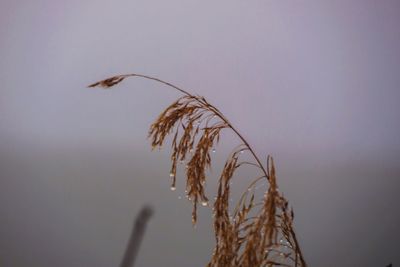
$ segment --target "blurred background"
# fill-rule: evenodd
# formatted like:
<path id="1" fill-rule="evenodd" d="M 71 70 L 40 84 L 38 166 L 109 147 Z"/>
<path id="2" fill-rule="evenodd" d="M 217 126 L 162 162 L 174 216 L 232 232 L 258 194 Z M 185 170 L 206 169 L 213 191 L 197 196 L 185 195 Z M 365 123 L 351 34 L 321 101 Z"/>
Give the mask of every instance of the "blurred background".
<path id="1" fill-rule="evenodd" d="M 149 223 L 135 266 L 206 266 L 214 245 L 210 208 L 201 207 L 197 228 L 191 226 L 191 205 L 184 197 L 184 177 L 179 175 L 177 191 L 170 191 L 168 146 L 160 152 L 152 152 L 147 137 L 148 127 L 162 110 L 178 97 L 178 93 L 159 84 L 141 79 L 130 79 L 112 90 L 87 89 L 88 84 L 113 75 L 134 72 L 150 75 L 169 81 L 191 92 L 204 96 L 228 117 L 264 160 L 268 154 L 274 155 L 280 188 L 294 208 L 296 231 L 309 266 L 385 266 L 390 263 L 399 264 L 400 184 L 400 30 L 400 2 L 395 0 L 310 1 L 268 0 L 238 1 L 149 0 L 143 1 L 125 0 L 107 1 L 1 0 L 0 8 L 0 266 L 11 267 L 118 266 L 122 258 L 135 216 L 144 203 L 153 205 L 155 212 Z M 211 199 L 225 156 L 239 141 L 227 132 L 214 156 L 214 169 L 209 173 L 208 191 Z M 251 170 L 241 172 L 234 182 L 238 189 L 253 179 Z"/>

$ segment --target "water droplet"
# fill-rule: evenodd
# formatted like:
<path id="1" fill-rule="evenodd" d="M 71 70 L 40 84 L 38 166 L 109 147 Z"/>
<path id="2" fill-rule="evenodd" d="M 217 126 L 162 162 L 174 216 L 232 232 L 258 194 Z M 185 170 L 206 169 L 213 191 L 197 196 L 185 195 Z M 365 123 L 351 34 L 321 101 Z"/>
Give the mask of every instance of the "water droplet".
<path id="1" fill-rule="evenodd" d="M 212 150 L 212 153 L 216 153 L 216 149 L 214 147 Z"/>
<path id="2" fill-rule="evenodd" d="M 175 175 L 175 174 L 171 172 L 169 175 L 170 177 L 174 177 Z"/>
<path id="3" fill-rule="evenodd" d="M 280 239 L 280 243 L 283 243 L 283 239 Z"/>
<path id="4" fill-rule="evenodd" d="M 281 256 L 283 256 L 286 255 L 282 252 L 278 254 Z"/>
<path id="5" fill-rule="evenodd" d="M 243 154 L 245 152 L 242 150 L 241 149 L 240 154 Z"/>
<path id="6" fill-rule="evenodd" d="M 269 250 L 267 249 L 264 251 L 267 253 L 269 253 Z"/>
<path id="7" fill-rule="evenodd" d="M 202 201 L 201 204 L 203 206 L 208 206 L 208 202 L 206 201 Z"/>
<path id="8" fill-rule="evenodd" d="M 174 186 L 172 186 L 170 187 L 171 191 L 175 191 L 176 189 L 176 187 Z"/>

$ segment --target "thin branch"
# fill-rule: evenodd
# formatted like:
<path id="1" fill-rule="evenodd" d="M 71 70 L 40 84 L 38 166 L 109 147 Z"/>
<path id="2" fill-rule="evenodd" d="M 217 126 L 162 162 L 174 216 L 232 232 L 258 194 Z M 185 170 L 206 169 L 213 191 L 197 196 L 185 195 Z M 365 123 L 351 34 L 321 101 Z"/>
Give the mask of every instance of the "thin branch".
<path id="1" fill-rule="evenodd" d="M 144 206 L 139 213 L 136 218 L 126 249 L 123 259 L 119 267 L 133 267 L 144 234 L 148 220 L 149 220 L 153 213 L 153 209 L 148 206 Z"/>

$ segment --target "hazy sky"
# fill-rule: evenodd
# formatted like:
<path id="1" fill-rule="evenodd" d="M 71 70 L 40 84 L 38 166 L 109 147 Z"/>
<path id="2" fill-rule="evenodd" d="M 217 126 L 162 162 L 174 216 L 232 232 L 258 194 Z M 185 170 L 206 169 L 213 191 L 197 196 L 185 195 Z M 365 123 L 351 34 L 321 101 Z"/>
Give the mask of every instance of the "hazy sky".
<path id="1" fill-rule="evenodd" d="M 269 153 L 275 156 L 279 185 L 295 210 L 295 226 L 308 266 L 374 266 L 399 265 L 400 185 L 400 2 L 395 0 L 299 1 L 290 0 L 154 1 L 117 0 L 107 1 L 1 0 L 0 8 L 0 266 L 11 267 L 57 267 L 118 266 L 124 251 L 134 216 L 145 202 L 154 205 L 155 213 L 148 226 L 136 267 L 165 266 L 205 266 L 214 248 L 210 208 L 201 208 L 197 229 L 191 228 L 191 203 L 178 197 L 183 195 L 183 176 L 176 191 L 170 192 L 168 150 L 151 152 L 147 135 L 148 127 L 161 111 L 180 94 L 146 80 L 131 79 L 112 91 L 85 89 L 88 84 L 115 74 L 134 72 L 151 75 L 170 81 L 190 91 L 204 96 L 221 110 L 243 134 L 264 160 Z M 222 163 L 225 155 L 238 140 L 227 134 L 215 156 L 216 163 Z M 211 197 L 220 166 L 216 164 L 208 185 Z M 244 174 L 235 183 L 239 188 L 252 179 Z"/>

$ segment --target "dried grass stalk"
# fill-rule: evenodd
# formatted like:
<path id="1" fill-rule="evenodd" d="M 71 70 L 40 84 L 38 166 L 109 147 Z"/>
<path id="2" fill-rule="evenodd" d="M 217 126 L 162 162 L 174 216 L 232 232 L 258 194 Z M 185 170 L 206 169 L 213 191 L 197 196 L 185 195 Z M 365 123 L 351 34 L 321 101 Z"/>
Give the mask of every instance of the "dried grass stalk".
<path id="1" fill-rule="evenodd" d="M 232 267 L 285 266 L 307 266 L 297 240 L 293 226 L 294 212 L 288 209 L 288 202 L 278 190 L 273 159 L 268 155 L 266 169 L 249 144 L 218 109 L 207 102 L 205 98 L 193 95 L 174 85 L 154 77 L 138 74 L 129 74 L 116 76 L 94 83 L 88 87 L 98 87 L 109 88 L 119 83 L 128 77 L 139 77 L 156 81 L 180 91 L 183 95 L 163 111 L 151 126 L 149 132 L 149 136 L 153 148 L 162 147 L 168 135 L 173 135 L 171 158 L 171 189 L 175 191 L 177 167 L 177 162 L 187 160 L 186 171 L 186 190 L 187 198 L 193 203 L 192 220 L 194 225 L 197 221 L 197 208 L 198 202 L 207 207 L 209 201 L 205 193 L 206 173 L 211 166 L 211 159 L 210 152 L 219 141 L 221 130 L 230 128 L 243 143 L 230 154 L 220 175 L 217 196 L 213 204 L 214 210 L 214 227 L 216 243 L 213 254 L 207 267 Z M 261 170 L 262 175 L 251 182 L 237 203 L 232 216 L 229 212 L 230 187 L 232 178 L 239 167 L 246 164 L 254 166 Z M 257 203 L 254 191 L 250 193 L 257 183 L 263 180 L 268 181 L 269 185 L 262 199 Z M 240 153 L 247 149 L 254 158 L 254 162 L 240 161 Z"/>

